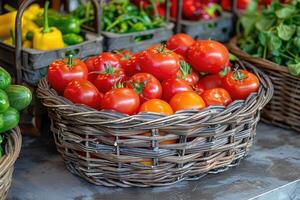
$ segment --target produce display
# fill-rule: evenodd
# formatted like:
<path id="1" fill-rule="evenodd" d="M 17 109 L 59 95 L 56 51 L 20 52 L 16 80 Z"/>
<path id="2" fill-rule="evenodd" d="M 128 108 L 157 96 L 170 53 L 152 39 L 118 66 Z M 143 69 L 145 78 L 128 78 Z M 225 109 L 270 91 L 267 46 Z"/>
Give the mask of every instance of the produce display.
<path id="1" fill-rule="evenodd" d="M 88 19 L 83 19 L 81 20 L 74 16 L 70 14 L 68 15 L 64 15 L 56 11 L 48 9 L 49 5 L 49 1 L 45 3 L 45 8 L 41 8 L 38 4 L 33 4 L 28 7 L 25 11 L 22 20 L 22 44 L 23 48 L 31 48 L 39 50 L 48 50 L 64 48 L 66 46 L 78 44 L 84 42 L 84 37 L 82 34 L 80 26 L 84 22 Z M 7 10 L 11 10 L 11 12 L 0 16 L 1 21 L 7 22 L 6 25 L 0 28 L 0 38 L 2 38 L 4 43 L 11 45 L 15 45 L 14 27 L 16 16 L 17 11 L 10 7 L 6 6 Z"/>
<path id="2" fill-rule="evenodd" d="M 222 8 L 219 4 L 217 0 L 182 0 L 182 15 L 183 19 L 192 20 L 207 20 L 216 18 L 221 15 L 222 11 Z M 176 18 L 177 14 L 177 0 L 171 0 L 171 17 Z"/>
<path id="3" fill-rule="evenodd" d="M 176 34 L 167 41 L 167 45 L 158 44 L 152 46 L 141 52 L 134 54 L 127 50 L 116 52 L 104 52 L 96 56 L 88 58 L 84 61 L 75 58 L 71 55 L 66 59 L 53 61 L 48 70 L 48 81 L 52 88 L 69 100 L 76 104 L 82 104 L 98 110 L 112 110 L 126 114 L 132 115 L 142 112 L 153 112 L 168 115 L 181 110 L 192 109 L 200 110 L 208 106 L 226 106 L 235 100 L 244 100 L 252 93 L 257 91 L 259 87 L 259 82 L 257 77 L 253 74 L 245 70 L 236 67 L 231 70 L 230 55 L 225 46 L 218 42 L 210 40 L 192 40 L 188 35 L 182 34 Z"/>
<path id="4" fill-rule="evenodd" d="M 3 133 L 10 130 L 14 128 L 18 125 L 20 117 L 19 112 L 25 108 L 30 104 L 32 99 L 32 95 L 30 90 L 24 86 L 20 85 L 14 85 L 11 83 L 12 81 L 10 74 L 4 69 L 0 66 L 0 159 L 4 154 L 4 146 L 3 146 L 5 141 Z"/>
<path id="5" fill-rule="evenodd" d="M 149 1 L 151 2 L 143 1 L 137 1 L 131 2 L 128 0 L 119 1 L 121 0 L 112 0 L 102 4 L 103 10 L 103 14 L 101 23 L 101 27 L 103 31 L 117 33 L 126 33 L 143 31 L 160 27 L 164 26 L 164 20 L 156 5 L 155 1 Z M 86 5 L 81 4 L 72 14 L 76 16 L 81 19 L 87 16 L 93 16 L 93 12 L 89 12 L 90 2 Z M 92 26 L 92 18 L 88 23 L 88 25 Z M 139 40 L 143 39 L 147 38 L 139 38 Z"/>
<path id="6" fill-rule="evenodd" d="M 300 74 L 300 1 L 293 0 L 288 4 L 284 4 L 277 2 L 272 3 L 270 6 L 262 10 L 262 12 L 250 11 L 241 16 L 238 26 L 238 46 L 244 51 L 256 57 L 257 57 L 269 60 L 280 65 L 287 66 L 291 74 L 296 76 Z"/>

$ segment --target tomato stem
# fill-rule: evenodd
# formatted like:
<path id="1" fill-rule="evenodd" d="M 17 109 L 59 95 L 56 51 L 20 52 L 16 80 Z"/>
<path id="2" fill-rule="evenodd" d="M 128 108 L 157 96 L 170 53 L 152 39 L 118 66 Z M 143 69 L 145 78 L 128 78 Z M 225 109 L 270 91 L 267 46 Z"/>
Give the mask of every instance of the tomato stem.
<path id="1" fill-rule="evenodd" d="M 144 89 L 147 82 L 146 81 L 144 82 L 139 83 L 131 82 L 131 83 L 133 87 L 136 92 L 136 93 L 141 94 L 142 94 Z"/>
<path id="2" fill-rule="evenodd" d="M 184 61 L 180 61 L 180 70 L 182 73 L 182 79 L 186 80 L 188 75 L 191 73 L 191 69 L 190 65 L 186 62 Z"/>
<path id="3" fill-rule="evenodd" d="M 227 66 L 225 66 L 219 73 L 219 74 L 221 77 L 225 77 L 231 70 L 231 68 Z"/>
<path id="4" fill-rule="evenodd" d="M 240 70 L 239 69 L 235 69 L 233 73 L 233 76 L 234 80 L 239 81 L 240 80 L 242 80 L 248 77 Z"/>
<path id="5" fill-rule="evenodd" d="M 67 56 L 69 57 L 68 58 L 67 65 L 71 67 L 73 66 L 73 55 L 71 54 Z"/>
<path id="6" fill-rule="evenodd" d="M 106 64 L 104 67 L 105 69 L 104 74 L 110 74 L 115 75 L 116 68 L 113 68 L 110 64 Z"/>
<path id="7" fill-rule="evenodd" d="M 115 79 L 114 82 L 113 89 L 121 88 L 125 87 L 124 86 L 122 82 L 118 82 L 118 84 Z"/>

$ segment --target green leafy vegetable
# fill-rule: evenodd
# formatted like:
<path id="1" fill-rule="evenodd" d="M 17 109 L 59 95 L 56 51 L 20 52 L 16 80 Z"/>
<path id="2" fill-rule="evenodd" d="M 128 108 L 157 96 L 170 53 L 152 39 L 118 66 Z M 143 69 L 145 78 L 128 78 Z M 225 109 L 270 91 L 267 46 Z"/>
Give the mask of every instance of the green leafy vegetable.
<path id="1" fill-rule="evenodd" d="M 241 49 L 255 57 L 267 59 L 281 65 L 287 66 L 292 75 L 300 75 L 300 4 L 300 0 L 291 0 L 290 4 L 281 4 L 277 1 L 274 1 L 269 7 L 265 8 L 260 12 L 249 9 L 244 15 L 240 17 L 237 27 L 238 44 Z"/>

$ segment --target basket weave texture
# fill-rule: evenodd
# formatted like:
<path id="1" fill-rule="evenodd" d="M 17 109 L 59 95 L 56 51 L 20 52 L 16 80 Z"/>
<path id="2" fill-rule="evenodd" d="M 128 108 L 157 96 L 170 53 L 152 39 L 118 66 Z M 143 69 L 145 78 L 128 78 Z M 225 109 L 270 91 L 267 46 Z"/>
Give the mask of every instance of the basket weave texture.
<path id="1" fill-rule="evenodd" d="M 237 39 L 233 38 L 228 45 L 231 52 L 232 52 L 240 58 L 249 62 L 256 66 L 269 76 L 274 86 L 274 95 L 272 99 L 266 106 L 262 111 L 262 120 L 269 123 L 285 128 L 296 130 L 298 132 L 300 132 L 300 92 L 300 77 L 292 76 L 289 72 L 288 67 L 278 65 L 270 61 L 260 58 L 256 58 L 248 54 L 240 49 L 237 45 Z"/>
<path id="2" fill-rule="evenodd" d="M 14 164 L 19 155 L 21 148 L 22 143 L 22 139 L 20 131 L 18 127 L 6 133 L 6 136 L 7 140 L 5 150 L 5 154 L 0 160 L 0 200 L 5 200 L 7 196 L 12 180 L 12 176 L 14 168 Z"/>
<path id="3" fill-rule="evenodd" d="M 197 179 L 207 174 L 220 172 L 238 164 L 241 159 L 248 153 L 256 133 L 256 126 L 260 115 L 260 111 L 271 98 L 273 91 L 272 83 L 267 76 L 248 63 L 241 64 L 258 76 L 261 83 L 258 93 L 253 93 L 244 101 L 236 101 L 226 107 L 220 106 L 209 107 L 200 111 L 196 110 L 189 110 L 181 111 L 169 116 L 165 116 L 153 113 L 141 113 L 130 116 L 111 111 L 99 111 L 80 105 L 76 105 L 57 94 L 49 85 L 46 78 L 41 80 L 38 86 L 38 96 L 47 109 L 52 122 L 52 130 L 58 150 L 62 156 L 68 168 L 71 172 L 80 176 L 92 183 L 98 185 L 128 187 L 133 186 L 144 187 L 169 185 L 180 181 Z M 168 143 L 168 141 L 175 141 L 175 143 Z"/>

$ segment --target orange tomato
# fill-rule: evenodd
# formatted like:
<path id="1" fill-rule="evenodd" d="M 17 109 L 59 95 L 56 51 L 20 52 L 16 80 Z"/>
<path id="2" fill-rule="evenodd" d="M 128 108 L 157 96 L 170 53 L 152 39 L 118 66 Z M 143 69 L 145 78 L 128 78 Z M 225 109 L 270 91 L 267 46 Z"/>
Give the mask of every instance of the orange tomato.
<path id="1" fill-rule="evenodd" d="M 152 99 L 143 103 L 141 107 L 139 112 L 152 112 L 162 114 L 168 115 L 172 115 L 174 113 L 170 105 L 166 102 L 162 100 L 158 99 Z"/>
<path id="2" fill-rule="evenodd" d="M 215 88 L 213 89 L 205 90 L 201 95 L 201 96 L 205 102 L 207 106 L 214 105 L 226 106 L 232 102 L 231 96 L 229 94 L 225 89 L 221 88 Z"/>
<path id="3" fill-rule="evenodd" d="M 190 91 L 184 91 L 186 92 L 181 92 L 174 95 L 170 101 L 170 104 L 174 111 L 192 109 L 197 109 L 199 110 L 205 107 L 206 105 L 204 101 L 201 96 L 200 97 L 197 93 Z"/>

